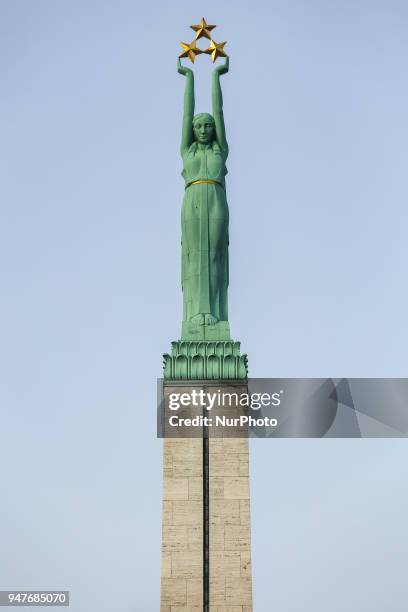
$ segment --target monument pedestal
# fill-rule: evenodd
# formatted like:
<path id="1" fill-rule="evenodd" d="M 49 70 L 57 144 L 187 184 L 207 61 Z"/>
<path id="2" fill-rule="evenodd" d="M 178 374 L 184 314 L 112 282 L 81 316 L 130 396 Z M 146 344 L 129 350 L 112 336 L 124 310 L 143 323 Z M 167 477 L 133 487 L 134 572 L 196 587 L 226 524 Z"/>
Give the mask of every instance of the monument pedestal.
<path id="1" fill-rule="evenodd" d="M 244 437 L 228 438 L 212 427 L 204 427 L 195 432 L 196 438 L 165 438 L 163 461 L 163 510 L 161 596 L 161 612 L 252 612 L 252 596 L 248 438 Z M 242 381 L 166 381 L 164 385 L 164 400 L 173 392 L 184 393 L 194 390 L 229 392 L 246 390 L 246 383 Z M 246 436 L 241 427 L 236 430 L 237 436 Z M 217 410 L 217 405 L 212 408 L 213 417 Z M 235 433 L 228 430 L 229 437 Z"/>

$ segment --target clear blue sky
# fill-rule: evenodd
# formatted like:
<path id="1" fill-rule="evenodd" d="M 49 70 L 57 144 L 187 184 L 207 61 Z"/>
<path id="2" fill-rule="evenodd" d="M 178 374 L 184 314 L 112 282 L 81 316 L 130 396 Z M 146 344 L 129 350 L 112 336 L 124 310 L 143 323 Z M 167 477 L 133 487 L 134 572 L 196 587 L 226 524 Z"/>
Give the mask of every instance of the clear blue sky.
<path id="1" fill-rule="evenodd" d="M 161 499 L 161 442 L 155 438 L 156 414 L 155 378 L 161 374 L 161 355 L 179 335 L 181 314 L 180 263 L 180 209 L 183 191 L 179 145 L 183 79 L 175 72 L 179 41 L 193 36 L 188 27 L 203 16 L 219 26 L 213 35 L 228 42 L 232 70 L 223 80 L 226 118 L 230 148 L 228 186 L 230 213 L 230 319 L 232 332 L 249 355 L 251 377 L 407 376 L 407 340 L 407 106 L 408 6 L 403 0 L 208 1 L 201 5 L 183 2 L 0 0 L 1 126 L 0 202 L 1 208 L 0 394 L 1 428 L 0 589 L 71 589 L 73 612 L 154 612 L 159 606 Z M 407 505 L 406 468 L 408 453 L 405 440 L 256 440 L 251 443 L 254 596 L 255 612 L 377 612 L 406 610 Z M 208 111 L 210 63 L 206 57 L 197 59 L 197 110 Z"/>

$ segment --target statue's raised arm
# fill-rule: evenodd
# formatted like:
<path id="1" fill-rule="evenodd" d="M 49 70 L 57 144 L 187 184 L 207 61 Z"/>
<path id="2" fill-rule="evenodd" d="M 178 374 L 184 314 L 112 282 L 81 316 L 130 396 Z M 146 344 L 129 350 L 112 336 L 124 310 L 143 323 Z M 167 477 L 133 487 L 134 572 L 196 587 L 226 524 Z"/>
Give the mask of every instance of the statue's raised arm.
<path id="1" fill-rule="evenodd" d="M 194 88 L 194 75 L 191 69 L 183 65 L 179 58 L 178 63 L 178 72 L 186 77 L 186 81 L 184 97 L 184 106 L 182 126 L 181 151 L 182 156 L 187 151 L 193 142 L 194 138 L 193 133 L 193 121 L 195 105 Z"/>
<path id="2" fill-rule="evenodd" d="M 225 126 L 223 112 L 223 105 L 222 92 L 220 82 L 220 76 L 227 73 L 229 69 L 229 59 L 228 56 L 225 60 L 224 64 L 217 66 L 213 72 L 212 81 L 212 100 L 213 114 L 215 125 L 216 140 L 220 148 L 228 155 L 228 144 L 226 138 Z"/>

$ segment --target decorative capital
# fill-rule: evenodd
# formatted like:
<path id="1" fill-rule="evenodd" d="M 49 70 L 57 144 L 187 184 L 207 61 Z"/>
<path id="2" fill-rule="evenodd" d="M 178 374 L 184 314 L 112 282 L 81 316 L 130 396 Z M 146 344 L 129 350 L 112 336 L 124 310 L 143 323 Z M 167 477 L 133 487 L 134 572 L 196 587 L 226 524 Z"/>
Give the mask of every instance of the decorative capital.
<path id="1" fill-rule="evenodd" d="M 240 354 L 240 343 L 233 341 L 204 342 L 188 341 L 172 342 L 171 354 L 164 354 L 164 380 L 246 380 L 248 375 L 248 365 L 247 354 Z"/>

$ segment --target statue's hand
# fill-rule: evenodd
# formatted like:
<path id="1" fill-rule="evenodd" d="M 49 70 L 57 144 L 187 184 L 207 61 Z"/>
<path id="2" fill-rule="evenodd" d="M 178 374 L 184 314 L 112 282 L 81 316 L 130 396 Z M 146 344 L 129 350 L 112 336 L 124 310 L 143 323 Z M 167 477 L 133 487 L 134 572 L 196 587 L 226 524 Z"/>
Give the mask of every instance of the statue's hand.
<path id="1" fill-rule="evenodd" d="M 226 74 L 229 70 L 229 57 L 227 56 L 224 63 L 219 65 L 215 68 L 214 73 L 215 73 L 221 76 L 221 75 Z"/>
<path id="2" fill-rule="evenodd" d="M 180 59 L 178 59 L 178 72 L 183 75 L 185 76 L 192 75 L 193 77 L 193 71 L 189 68 L 185 66 L 181 63 Z"/>

